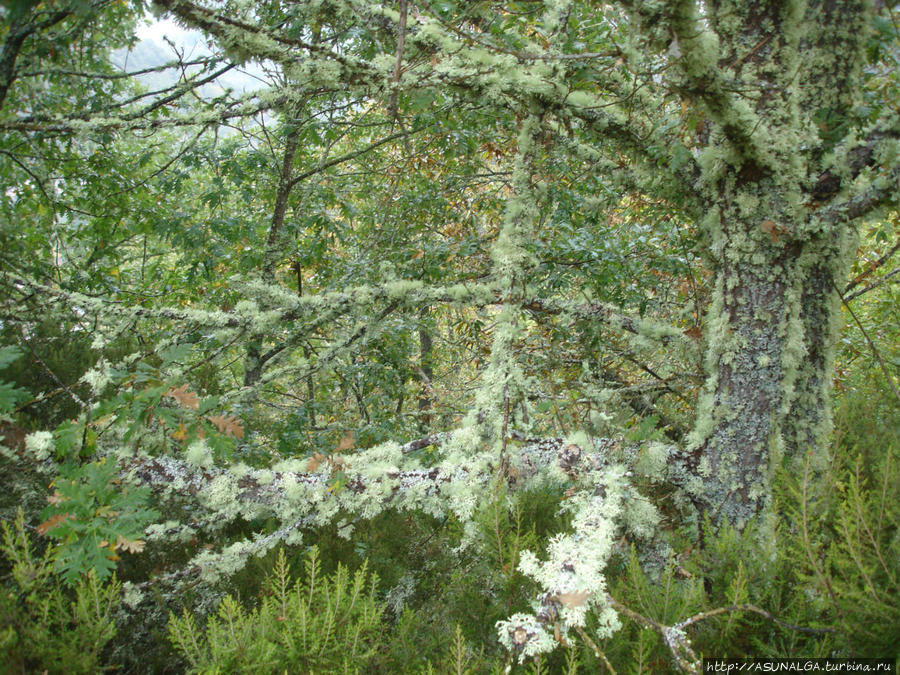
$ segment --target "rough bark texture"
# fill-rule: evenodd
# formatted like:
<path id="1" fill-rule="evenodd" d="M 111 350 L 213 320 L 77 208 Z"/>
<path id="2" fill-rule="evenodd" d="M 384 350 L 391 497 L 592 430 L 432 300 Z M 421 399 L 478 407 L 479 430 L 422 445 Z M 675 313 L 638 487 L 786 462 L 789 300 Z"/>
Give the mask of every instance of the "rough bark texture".
<path id="1" fill-rule="evenodd" d="M 709 321 L 707 363 L 709 378 L 692 439 L 698 450 L 697 474 L 702 480 L 697 499 L 705 511 L 733 522 L 744 520 L 765 505 L 770 454 L 777 446 L 783 415 L 789 406 L 791 369 L 797 347 L 790 344 L 797 307 L 791 293 L 792 278 L 796 273 L 792 247 L 780 246 L 770 240 L 754 220 L 744 220 L 727 208 L 722 226 L 724 244 Z"/>
<path id="2" fill-rule="evenodd" d="M 712 36 L 689 32 L 700 25 L 700 7 L 691 2 L 676 3 L 670 21 L 681 42 L 685 95 L 703 104 L 715 124 L 700 178 L 709 212 L 705 223 L 717 269 L 714 299 L 708 316 L 706 365 L 708 378 L 690 443 L 693 450 L 695 503 L 716 522 L 743 524 L 766 508 L 771 493 L 771 474 L 777 464 L 810 450 L 823 456 L 830 424 L 829 399 L 833 342 L 838 321 L 835 287 L 843 279 L 846 244 L 853 236 L 847 218 L 826 218 L 818 210 L 849 184 L 848 177 L 829 174 L 824 158 L 833 151 L 851 122 L 845 110 L 860 94 L 855 90 L 870 9 L 865 2 L 708 2 L 706 17 Z M 732 90 L 738 81 L 757 91 L 753 97 L 735 96 Z M 714 61 L 719 81 L 704 74 Z M 723 140 L 729 151 L 711 161 Z M 860 154 L 850 149 L 848 160 Z"/>

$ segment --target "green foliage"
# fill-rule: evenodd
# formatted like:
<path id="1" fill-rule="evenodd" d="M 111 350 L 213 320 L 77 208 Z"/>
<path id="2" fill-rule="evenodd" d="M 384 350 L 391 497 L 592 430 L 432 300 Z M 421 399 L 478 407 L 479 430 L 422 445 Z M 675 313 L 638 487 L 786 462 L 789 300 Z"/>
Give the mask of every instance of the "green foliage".
<path id="1" fill-rule="evenodd" d="M 254 673 L 309 672 L 360 672 L 375 657 L 383 630 L 382 615 L 385 607 L 376 600 L 377 577 L 369 573 L 365 564 L 353 574 L 341 564 L 330 577 L 323 577 L 317 549 L 313 548 L 308 555 L 304 578 L 292 582 L 290 570 L 284 552 L 280 551 L 258 606 L 248 611 L 240 601 L 229 595 L 222 602 L 216 615 L 209 618 L 205 630 L 198 627 L 195 619 L 187 610 L 179 617 L 171 614 L 169 626 L 170 640 L 189 663 L 191 672 Z"/>
<path id="2" fill-rule="evenodd" d="M 836 628 L 835 642 L 840 652 L 856 656 L 869 655 L 897 656 L 900 642 L 900 469 L 900 428 L 895 422 L 898 402 L 881 378 L 873 375 L 867 385 L 860 384 L 843 393 L 836 415 L 837 428 L 834 460 L 824 475 L 818 476 L 808 465 L 803 472 L 784 476 L 784 507 L 793 524 L 793 537 L 786 540 L 788 554 L 805 583 L 812 589 L 808 602 L 828 617 Z"/>
<path id="3" fill-rule="evenodd" d="M 55 563 L 68 584 L 73 585 L 85 574 L 90 572 L 100 579 L 108 577 L 115 568 L 121 551 L 137 553 L 143 550 L 144 542 L 140 540 L 144 527 L 160 515 L 146 505 L 150 489 L 124 484 L 120 479 L 114 462 L 104 459 L 79 466 L 67 465 L 53 483 L 56 492 L 47 500 L 51 503 L 42 513 L 44 521 L 37 530 L 59 542 Z"/>
<path id="4" fill-rule="evenodd" d="M 14 523 L 3 522 L 1 551 L 4 559 L 4 569 L 12 565 L 7 582 L 0 589 L 0 658 L 10 672 L 95 673 L 101 669 L 101 651 L 116 634 L 114 614 L 119 602 L 120 586 L 114 577 L 109 582 L 101 583 L 93 571 L 80 576 L 71 588 L 61 588 L 55 575 L 57 549 L 48 546 L 42 554 L 35 550 L 27 533 L 21 509 Z"/>
<path id="5" fill-rule="evenodd" d="M 13 412 L 16 403 L 28 397 L 27 391 L 8 382 L 0 380 L 0 419 L 8 415 Z M 13 346 L 0 347 L 0 370 L 5 369 L 9 364 L 18 359 L 21 355 L 21 350 Z"/>
<path id="6" fill-rule="evenodd" d="M 626 530 L 604 575 L 614 597 L 656 626 L 705 615 L 687 630 L 697 652 L 715 655 L 861 653 L 890 650 L 898 641 L 898 473 L 896 407 L 869 416 L 869 337 L 848 333 L 841 385 L 861 397 L 841 420 L 833 465 L 780 476 L 771 518 L 738 530 L 707 521 L 703 540 L 668 443 L 682 444 L 695 417 L 696 483 L 724 482 L 721 497 L 771 492 L 770 476 L 735 491 L 743 472 L 720 478 L 734 454 L 770 446 L 803 455 L 784 430 L 796 426 L 819 446 L 827 426 L 831 334 L 815 330 L 835 316 L 832 286 L 839 289 L 856 212 L 896 205 L 897 142 L 898 31 L 886 3 L 622 2 L 410 3 L 154 2 L 154 7 L 204 36 L 201 56 L 174 66 L 129 63 L 125 74 L 112 50 L 134 43 L 146 3 L 10 0 L 0 35 L 0 344 L 27 341 L 28 351 L 0 347 L 0 418 L 11 415 L 26 390 L 38 396 L 14 421 L 22 430 L 39 429 L 25 454 L 41 501 L 48 447 L 63 465 L 39 530 L 57 543 L 49 563 L 71 587 L 109 575 L 123 550 L 139 554 L 145 525 L 156 516 L 146 490 L 119 482 L 118 472 L 156 481 L 167 522 L 150 531 L 154 550 L 120 571 L 150 584 L 162 608 L 198 568 L 197 557 L 228 574 L 251 559 L 230 596 L 203 630 L 189 612 L 171 621 L 172 639 L 196 670 L 362 669 L 488 672 L 513 663 L 496 642 L 494 622 L 534 607 L 536 588 L 518 568 L 523 550 L 542 551 L 572 520 L 558 514 L 579 476 L 552 468 L 559 483 L 522 494 L 514 474 L 519 439 L 579 433 L 624 441 L 638 456 L 628 495 L 642 538 Z M 664 639 L 633 616 L 599 648 L 583 636 L 516 669 L 522 672 L 599 672 L 610 659 L 621 672 L 664 672 L 675 667 Z M 870 235 L 880 246 L 854 277 L 883 289 L 855 303 L 896 376 L 896 278 L 882 262 L 897 233 L 880 223 Z M 295 583 L 281 553 L 257 606 L 252 547 L 295 535 L 298 522 L 320 547 Z M 458 427 L 467 416 L 474 434 L 450 455 L 441 443 L 366 466 L 365 449 Z M 260 65 L 261 90 L 242 96 L 215 83 L 213 70 Z M 480 491 L 472 519 L 448 515 L 462 473 L 473 490 L 488 484 L 508 462 L 493 494 Z M 384 609 L 364 569 L 389 583 Z M 463 463 L 489 446 L 502 451 L 476 468 Z M 740 607 L 753 604 L 806 633 Z M 369 560 L 355 577 L 340 564 Z"/>
<path id="7" fill-rule="evenodd" d="M 86 387 L 78 381 L 92 359 L 89 336 L 76 328 L 77 324 L 69 319 L 53 321 L 43 319 L 30 325 L 27 348 L 13 347 L 20 350 L 21 356 L 8 366 L 6 374 L 12 382 L 39 398 L 24 408 L 21 417 L 25 428 L 51 428 L 79 414 L 80 408 L 61 384 L 80 397 L 84 395 Z M 0 341 L 15 343 L 22 339 L 18 327 L 4 326 L 0 330 Z"/>
<path id="8" fill-rule="evenodd" d="M 502 664 L 496 662 L 491 669 L 489 660 L 485 659 L 483 653 L 474 653 L 465 640 L 461 627 L 457 624 L 450 642 L 443 656 L 436 661 L 436 665 L 429 662 L 422 670 L 409 672 L 417 672 L 421 675 L 435 675 L 439 674 L 458 675 L 475 675 L 481 673 L 502 673 Z"/>

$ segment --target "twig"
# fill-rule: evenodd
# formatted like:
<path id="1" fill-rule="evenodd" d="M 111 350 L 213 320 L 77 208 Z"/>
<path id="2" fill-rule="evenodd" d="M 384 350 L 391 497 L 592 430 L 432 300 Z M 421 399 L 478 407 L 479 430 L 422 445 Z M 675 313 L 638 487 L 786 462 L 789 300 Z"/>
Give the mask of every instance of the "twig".
<path id="1" fill-rule="evenodd" d="M 900 273 L 900 267 L 887 274 L 877 281 L 847 296 L 845 301 L 849 302 L 872 290 L 881 286 L 888 282 L 891 278 Z"/>
<path id="2" fill-rule="evenodd" d="M 607 669 L 611 675 L 617 675 L 617 672 L 609 661 L 605 654 L 587 634 L 580 626 L 575 626 L 576 631 L 585 642 L 603 662 Z"/>
<path id="3" fill-rule="evenodd" d="M 881 368 L 882 372 L 898 401 L 900 404 L 900 393 L 883 360 L 879 352 L 863 326 L 843 295 L 837 287 L 833 280 L 831 285 L 840 298 L 843 305 L 847 310 L 862 333 L 873 355 Z"/>
<path id="4" fill-rule="evenodd" d="M 388 107 L 388 117 L 397 117 L 398 92 L 402 70 L 403 53 L 404 49 L 407 26 L 408 14 L 408 4 L 407 0 L 399 0 L 400 21 L 399 21 L 395 64 L 392 79 L 393 90 L 390 96 Z"/>
<path id="5" fill-rule="evenodd" d="M 750 604 L 741 604 L 722 607 L 702 612 L 676 624 L 676 628 L 684 628 L 702 620 L 725 613 L 740 611 L 756 613 L 773 622 L 785 628 L 796 631 L 812 634 L 823 634 L 834 633 L 836 629 L 828 628 L 812 628 L 800 626 L 786 622 L 777 618 L 767 611 Z"/>
<path id="6" fill-rule="evenodd" d="M 847 293 L 859 284 L 876 270 L 885 264 L 890 257 L 900 249 L 900 239 L 899 241 L 877 260 L 869 265 L 867 269 L 847 284 L 842 293 Z M 852 299 L 855 295 L 848 298 Z"/>
<path id="7" fill-rule="evenodd" d="M 86 405 L 49 367 L 34 350 L 29 343 L 25 336 L 24 330 L 20 325 L 20 332 L 23 344 L 32 356 L 47 372 L 56 383 L 69 394 L 72 399 L 80 408 L 84 409 Z"/>

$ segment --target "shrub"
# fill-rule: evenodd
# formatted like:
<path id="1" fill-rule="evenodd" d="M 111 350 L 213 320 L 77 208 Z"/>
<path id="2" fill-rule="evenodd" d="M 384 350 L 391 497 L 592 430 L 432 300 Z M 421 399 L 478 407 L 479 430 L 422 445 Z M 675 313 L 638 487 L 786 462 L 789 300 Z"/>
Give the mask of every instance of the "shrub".
<path id="1" fill-rule="evenodd" d="M 114 577 L 107 583 L 101 583 L 93 572 L 82 575 L 72 589 L 61 587 L 54 573 L 56 549 L 49 546 L 40 556 L 35 552 L 25 530 L 24 517 L 21 510 L 13 523 L 2 522 L 2 543 L 0 549 L 7 564 L 11 564 L 10 580 L 0 591 L 0 661 L 6 663 L 10 672 L 92 673 L 99 672 L 101 652 L 116 631 L 113 615 L 119 602 L 120 586 Z"/>
<path id="2" fill-rule="evenodd" d="M 208 619 L 205 631 L 199 628 L 193 616 L 187 610 L 179 617 L 171 614 L 169 624 L 170 640 L 189 663 L 191 672 L 263 673 L 356 672 L 366 667 L 376 654 L 381 639 L 384 605 L 375 600 L 377 577 L 368 573 L 366 563 L 352 576 L 346 567 L 339 564 L 334 574 L 325 579 L 321 573 L 318 551 L 314 546 L 307 557 L 304 579 L 293 582 L 284 552 L 280 551 L 257 608 L 248 611 L 239 600 L 230 595 L 221 602 L 217 614 Z"/>

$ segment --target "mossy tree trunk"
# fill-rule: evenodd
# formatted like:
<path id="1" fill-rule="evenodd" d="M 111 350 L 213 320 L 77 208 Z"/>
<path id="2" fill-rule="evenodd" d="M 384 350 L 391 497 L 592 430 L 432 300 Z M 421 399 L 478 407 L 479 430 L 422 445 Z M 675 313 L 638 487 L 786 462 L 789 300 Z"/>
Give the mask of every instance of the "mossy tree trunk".
<path id="1" fill-rule="evenodd" d="M 683 93 L 706 112 L 712 125 L 701 160 L 697 183 L 706 212 L 705 225 L 716 270 L 714 297 L 707 319 L 706 385 L 689 443 L 694 471 L 692 492 L 698 508 L 715 522 L 730 522 L 741 526 L 764 510 L 771 496 L 771 475 L 778 463 L 811 451 L 823 456 L 830 421 L 829 400 L 833 344 L 839 316 L 836 290 L 844 275 L 847 243 L 852 240 L 851 205 L 833 203 L 859 170 L 849 162 L 843 177 L 831 173 L 841 136 L 832 131 L 860 123 L 850 118 L 849 107 L 860 99 L 858 71 L 872 8 L 862 1 L 828 2 L 709 2 L 704 13 L 694 1 L 674 3 L 668 16 L 678 46 Z M 752 84 L 753 96 L 741 95 L 738 83 Z"/>
<path id="2" fill-rule="evenodd" d="M 745 213 L 727 201 L 711 227 L 718 230 L 717 271 L 713 300 L 707 319 L 707 382 L 690 442 L 696 469 L 695 500 L 714 520 L 742 524 L 766 507 L 770 492 L 770 475 L 779 461 L 810 449 L 822 453 L 828 428 L 831 352 L 837 320 L 834 285 L 836 277 L 842 273 L 839 257 L 823 255 L 820 235 L 800 242 L 791 234 L 805 230 L 807 223 L 791 222 L 789 215 L 765 209 Z M 764 196 L 771 188 L 763 181 L 752 186 L 756 192 Z"/>

